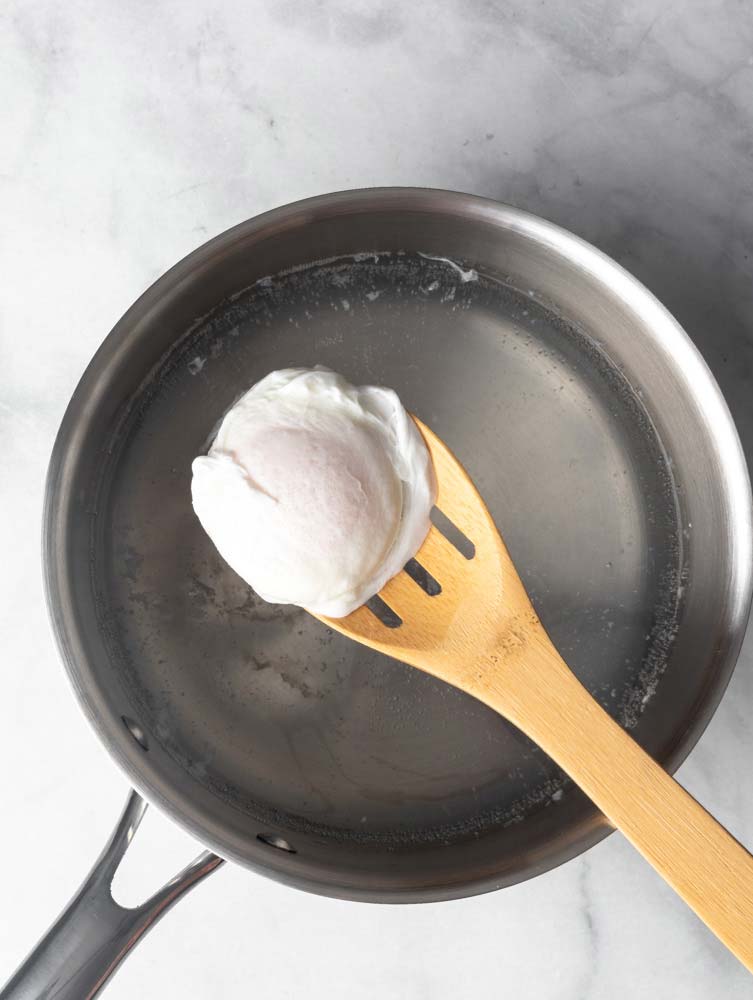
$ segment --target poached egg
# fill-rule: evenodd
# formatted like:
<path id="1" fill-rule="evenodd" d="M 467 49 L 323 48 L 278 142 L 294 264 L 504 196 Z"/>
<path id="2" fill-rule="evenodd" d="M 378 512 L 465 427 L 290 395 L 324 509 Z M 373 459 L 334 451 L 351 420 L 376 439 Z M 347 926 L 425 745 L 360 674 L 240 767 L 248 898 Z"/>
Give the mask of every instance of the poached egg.
<path id="1" fill-rule="evenodd" d="M 222 557 L 261 597 L 271 602 L 298 605 L 320 615 L 342 618 L 371 598 L 418 551 L 428 532 L 436 491 L 431 459 L 420 432 L 393 390 L 370 386 L 355 387 L 333 371 L 320 368 L 276 370 L 251 387 L 226 414 L 208 453 L 193 460 L 192 497 L 195 513 Z"/>

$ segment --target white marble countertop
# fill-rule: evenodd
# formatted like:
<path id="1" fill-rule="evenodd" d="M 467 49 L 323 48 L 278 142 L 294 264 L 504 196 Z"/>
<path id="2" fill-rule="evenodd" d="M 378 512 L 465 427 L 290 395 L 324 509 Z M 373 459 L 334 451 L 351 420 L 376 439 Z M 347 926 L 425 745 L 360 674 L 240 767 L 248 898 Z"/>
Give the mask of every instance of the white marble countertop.
<path id="1" fill-rule="evenodd" d="M 354 186 L 405 184 L 462 189 L 512 202 L 570 227 L 622 261 L 662 298 L 700 346 L 725 391 L 749 455 L 753 459 L 753 12 L 745 3 L 559 0 L 538 3 L 468 0 L 442 4 L 388 0 L 222 0 L 156 4 L 5 0 L 0 18 L 3 137 L 0 146 L 0 420 L 3 454 L 0 482 L 0 645 L 4 682 L 0 731 L 1 778 L 0 981 L 4 980 L 62 906 L 94 859 L 121 807 L 126 785 L 75 705 L 53 645 L 42 597 L 39 545 L 43 477 L 54 434 L 80 373 L 107 331 L 147 284 L 197 244 L 250 215 L 305 195 Z M 753 997 L 753 980 L 617 834 L 580 859 L 534 881 L 480 898 L 421 907 L 356 905 L 305 895 L 228 865 L 177 907 L 123 966 L 107 992 L 108 998 L 252 996 L 455 1000 L 486 995 L 566 1000 Z M 679 777 L 742 841 L 753 844 L 753 726 L 753 642 L 749 636 L 728 694 Z M 131 895 L 154 884 L 195 850 L 188 837 L 151 811 L 122 880 Z"/>

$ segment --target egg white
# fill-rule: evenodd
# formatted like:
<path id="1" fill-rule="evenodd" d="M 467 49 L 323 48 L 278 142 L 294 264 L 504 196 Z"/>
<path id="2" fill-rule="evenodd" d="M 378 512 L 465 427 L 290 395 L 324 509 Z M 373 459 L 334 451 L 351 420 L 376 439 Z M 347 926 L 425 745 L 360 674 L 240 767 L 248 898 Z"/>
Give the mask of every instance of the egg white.
<path id="1" fill-rule="evenodd" d="M 296 604 L 322 616 L 343 617 L 368 600 L 417 552 L 428 531 L 436 491 L 431 458 L 419 431 L 393 390 L 369 386 L 354 387 L 341 376 L 324 368 L 276 370 L 257 383 L 227 413 L 208 453 L 193 460 L 192 499 L 197 516 L 222 557 L 262 598 L 275 603 Z"/>

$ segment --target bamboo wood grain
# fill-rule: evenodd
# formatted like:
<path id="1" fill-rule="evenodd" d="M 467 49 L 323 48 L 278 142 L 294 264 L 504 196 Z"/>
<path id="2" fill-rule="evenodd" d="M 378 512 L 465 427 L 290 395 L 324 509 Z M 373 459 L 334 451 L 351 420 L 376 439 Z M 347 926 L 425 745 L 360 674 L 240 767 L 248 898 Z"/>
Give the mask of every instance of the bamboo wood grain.
<path id="1" fill-rule="evenodd" d="M 473 483 L 448 449 L 427 427 L 417 421 L 432 455 L 438 482 L 437 505 L 475 544 L 475 557 L 468 560 L 433 526 L 416 559 L 441 583 L 442 593 L 431 598 L 404 572 L 397 575 L 379 594 L 403 621 L 399 628 L 388 629 L 364 606 L 344 619 L 325 619 L 329 626 L 369 646 L 423 670 L 471 694 L 514 723 L 555 760 L 749 970 L 753 971 L 753 857 L 637 744 L 589 695 L 557 652 L 536 615 L 507 549 Z"/>

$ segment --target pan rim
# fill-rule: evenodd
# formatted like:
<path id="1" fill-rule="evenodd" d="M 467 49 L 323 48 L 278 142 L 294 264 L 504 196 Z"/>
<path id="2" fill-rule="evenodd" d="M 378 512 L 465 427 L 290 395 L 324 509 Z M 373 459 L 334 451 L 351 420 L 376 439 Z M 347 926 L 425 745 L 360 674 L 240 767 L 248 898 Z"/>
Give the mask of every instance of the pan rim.
<path id="1" fill-rule="evenodd" d="M 162 787 L 145 776 L 137 750 L 116 736 L 97 701 L 93 673 L 83 654 L 66 588 L 65 524 L 65 476 L 76 453 L 76 436 L 86 419 L 100 374 L 127 348 L 129 334 L 169 290 L 175 289 L 233 244 L 337 212 L 341 214 L 410 207 L 411 211 L 480 218 L 528 235 L 567 254 L 618 295 L 643 317 L 662 350 L 672 353 L 692 384 L 695 401 L 706 417 L 720 452 L 725 455 L 724 471 L 734 540 L 730 582 L 729 635 L 724 661 L 707 686 L 701 707 L 663 764 L 672 774 L 695 746 L 719 704 L 733 672 L 743 639 L 753 591 L 753 563 L 749 557 L 753 544 L 753 501 L 742 447 L 726 403 L 708 366 L 681 326 L 647 288 L 611 258 L 576 235 L 520 209 L 474 195 L 434 189 L 403 187 L 357 189 L 321 195 L 276 208 L 236 225 L 198 247 L 157 279 L 117 322 L 89 363 L 69 402 L 52 450 L 46 481 L 43 518 L 43 552 L 46 601 L 58 649 L 79 702 L 101 741 L 138 791 L 220 855 L 299 888 L 341 898 L 390 902 L 428 901 L 462 897 L 513 884 L 556 867 L 597 843 L 613 830 L 597 812 L 573 836 L 566 846 L 542 864 L 527 864 L 509 878 L 486 876 L 453 884 L 394 890 L 374 885 L 353 886 L 327 871 L 291 873 L 290 863 L 278 864 L 274 852 L 257 862 L 240 855 L 218 827 L 209 830 Z"/>

